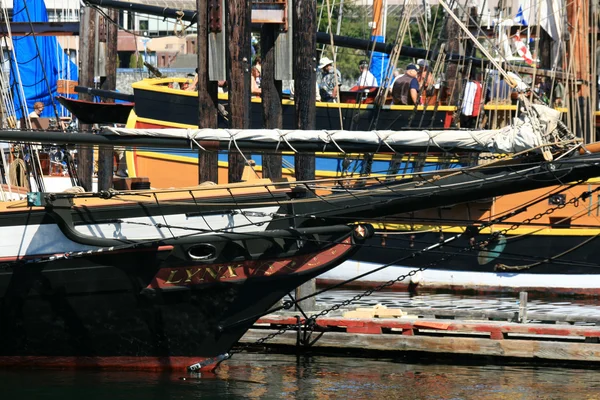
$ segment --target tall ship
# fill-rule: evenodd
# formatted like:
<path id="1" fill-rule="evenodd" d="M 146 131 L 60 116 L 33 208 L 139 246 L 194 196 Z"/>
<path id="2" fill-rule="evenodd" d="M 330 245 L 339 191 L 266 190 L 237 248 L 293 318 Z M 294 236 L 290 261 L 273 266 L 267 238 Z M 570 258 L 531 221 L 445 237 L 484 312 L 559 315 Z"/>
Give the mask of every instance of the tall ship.
<path id="1" fill-rule="evenodd" d="M 400 54 L 427 59 L 432 71 L 442 67 L 446 80 L 436 97 L 417 107 L 386 104 L 380 107 L 355 101 L 338 103 L 317 103 L 317 128 L 364 131 L 370 129 L 448 129 L 459 125 L 465 93 L 459 88 L 466 83 L 471 70 L 481 81 L 483 91 L 488 93 L 489 100 L 482 96 L 481 112 L 474 119 L 477 126 L 496 127 L 505 125 L 517 115 L 520 104 L 517 93 L 521 92 L 541 102 L 548 102 L 562 113 L 561 121 L 588 143 L 593 140 L 596 128 L 595 93 L 595 74 L 584 55 L 591 52 L 581 11 L 587 9 L 587 4 L 565 8 L 553 3 L 548 6 L 534 2 L 516 17 L 516 5 L 503 5 L 495 15 L 486 9 L 456 8 L 461 21 L 489 53 L 487 58 L 474 58 L 480 51 L 472 43 L 459 41 L 461 27 L 439 9 L 435 13 L 446 26 L 446 53 L 441 53 L 438 48 L 420 50 L 395 45 Z M 338 284 L 351 279 L 357 274 L 366 276 L 351 283 L 360 286 L 378 286 L 426 265 L 417 260 L 396 261 L 404 253 L 442 241 L 447 237 L 465 231 L 468 226 L 486 223 L 530 200 L 545 196 L 549 198 L 507 220 L 509 225 L 498 224 L 490 227 L 491 231 L 503 232 L 515 224 L 519 227 L 504 232 L 497 241 L 480 249 L 481 257 L 456 257 L 419 271 L 410 281 L 391 285 L 403 290 L 408 286 L 434 290 L 516 291 L 525 290 L 542 293 L 596 295 L 593 255 L 597 203 L 592 197 L 585 197 L 588 211 L 583 212 L 581 194 L 597 188 L 594 180 L 576 185 L 566 193 L 559 185 L 550 192 L 538 191 L 494 198 L 472 204 L 394 216 L 377 225 L 377 234 L 369 243 L 380 250 L 376 261 L 366 249 L 318 279 L 323 284 Z M 484 155 L 471 159 L 455 152 L 404 153 L 393 157 L 390 152 L 371 157 L 358 149 L 351 153 L 343 153 L 331 145 L 330 152 L 318 154 L 316 160 L 317 175 L 322 177 L 353 176 L 369 171 L 384 174 L 394 171 L 409 175 L 416 171 L 426 172 L 487 162 L 498 158 Z M 183 78 L 153 78 L 133 84 L 135 108 L 127 127 L 147 129 L 164 128 L 195 128 L 196 92 L 170 88 L 169 84 L 183 82 Z M 137 147 L 127 153 L 129 175 L 148 177 L 156 188 L 192 184 L 196 181 L 198 152 Z M 283 128 L 293 129 L 293 100 L 284 100 Z M 252 128 L 261 128 L 261 99 L 252 98 Z M 505 84 L 494 64 L 494 60 L 512 71 L 515 87 Z M 284 176 L 294 176 L 294 151 L 284 154 Z M 219 154 L 219 182 L 227 180 L 227 154 Z M 255 164 L 255 173 L 262 174 L 262 157 L 259 151 L 247 155 Z M 390 60 L 394 57 L 394 46 L 371 42 L 369 48 L 388 51 Z M 571 26 L 570 51 L 565 52 L 563 26 Z M 166 118 L 157 119 L 157 109 L 172 109 Z M 586 262 L 574 264 L 571 258 L 586 257 Z M 377 113 L 389 116 L 372 122 Z M 445 246 L 445 252 L 454 253 L 453 246 Z M 320 35 L 322 41 L 327 44 L 331 37 Z M 407 14 L 420 12 L 407 6 Z M 227 121 L 221 118 L 220 127 L 227 127 Z M 225 106 L 226 96 L 221 95 L 220 100 Z M 580 82 L 591 82 L 584 88 Z M 542 249 L 532 254 L 531 248 Z"/>
<path id="2" fill-rule="evenodd" d="M 395 285 L 430 268 L 468 270 L 476 262 L 488 271 L 494 265 L 504 266 L 508 274 L 521 273 L 526 263 L 545 273 L 554 272 L 557 265 L 568 265 L 574 275 L 593 274 L 595 227 L 590 227 L 599 188 L 588 180 L 600 175 L 599 144 L 585 144 L 562 120 L 561 112 L 530 100 L 526 93 L 517 93 L 523 111 L 506 126 L 498 129 L 428 129 L 347 131 L 260 129 L 149 129 L 110 127 L 94 133 L 45 129 L 31 130 L 0 129 L 0 140 L 14 144 L 10 164 L 3 158 L 4 176 L 0 209 L 0 336 L 4 344 L 0 350 L 0 366 L 211 369 L 227 356 L 240 337 L 284 296 L 289 296 L 282 308 L 297 307 L 300 300 L 289 293 L 304 282 L 345 265 L 371 264 L 393 271 L 407 265 L 411 270 L 383 283 L 381 288 Z M 335 153 L 378 153 L 383 147 L 397 166 L 382 173 L 362 173 L 316 179 L 268 179 L 253 171 L 257 179 L 231 183 L 207 182 L 158 188 L 151 183 L 136 190 L 110 188 L 82 189 L 69 152 L 71 143 L 86 151 L 86 146 L 222 151 L 246 157 L 250 153 L 310 152 Z M 37 154 L 46 147 L 65 153 L 67 169 L 61 180 L 77 184 L 63 192 L 51 187 Z M 569 226 L 574 233 L 571 241 L 563 241 L 565 233 L 540 241 L 538 232 L 521 232 L 522 227 L 545 230 Z M 433 168 L 424 168 L 431 153 L 439 160 Z M 440 221 L 461 227 L 453 232 L 440 226 Z M 357 273 L 336 278 L 338 282 L 357 278 Z M 512 78 L 500 65 L 498 71 L 510 82 Z M 540 254 L 516 255 L 535 248 Z M 84 166 L 79 152 L 77 170 Z"/>

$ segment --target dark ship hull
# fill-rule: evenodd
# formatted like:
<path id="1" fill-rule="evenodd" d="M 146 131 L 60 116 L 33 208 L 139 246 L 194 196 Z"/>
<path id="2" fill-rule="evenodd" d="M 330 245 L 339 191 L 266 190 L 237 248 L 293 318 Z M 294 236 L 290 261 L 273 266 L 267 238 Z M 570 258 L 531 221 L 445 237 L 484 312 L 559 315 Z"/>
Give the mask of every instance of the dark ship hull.
<path id="1" fill-rule="evenodd" d="M 0 210 L 0 319 L 1 365 L 119 367 L 124 368 L 178 368 L 204 360 L 206 369 L 214 365 L 213 359 L 227 353 L 248 328 L 279 299 L 299 285 L 349 258 L 372 233 L 372 228 L 354 222 L 554 185 L 557 179 L 567 181 L 585 179 L 600 173 L 598 156 L 593 154 L 547 163 L 528 161 L 495 167 L 482 167 L 446 176 L 432 175 L 399 180 L 378 180 L 351 188 L 338 187 L 329 194 L 314 194 L 301 184 L 260 182 L 149 192 L 109 192 L 73 194 L 45 194 L 29 197 L 30 204 L 6 202 Z"/>
<path id="2" fill-rule="evenodd" d="M 81 123 L 88 124 L 114 124 L 126 124 L 129 116 L 134 106 L 134 103 L 109 103 L 91 102 L 66 98 L 60 96 L 56 99 L 71 112 Z"/>
<path id="3" fill-rule="evenodd" d="M 411 106 L 384 106 L 380 108 L 372 104 L 334 103 L 325 103 L 317 102 L 315 124 L 317 130 L 351 130 L 358 131 L 379 130 L 434 129 L 448 128 L 451 124 L 454 107 L 440 106 L 415 107 Z M 137 123 L 135 127 L 141 128 L 174 127 L 182 128 L 197 127 L 198 93 L 166 87 L 173 79 L 162 79 L 147 79 L 133 84 Z M 284 100 L 282 106 L 283 129 L 296 129 L 294 101 Z M 250 129 L 260 129 L 264 128 L 260 99 L 256 98 L 251 101 Z M 219 120 L 219 127 L 227 129 L 228 123 L 221 113 Z M 227 110 L 227 95 L 220 95 L 219 101 L 225 107 L 221 110 Z M 343 121 L 340 124 L 340 108 Z"/>

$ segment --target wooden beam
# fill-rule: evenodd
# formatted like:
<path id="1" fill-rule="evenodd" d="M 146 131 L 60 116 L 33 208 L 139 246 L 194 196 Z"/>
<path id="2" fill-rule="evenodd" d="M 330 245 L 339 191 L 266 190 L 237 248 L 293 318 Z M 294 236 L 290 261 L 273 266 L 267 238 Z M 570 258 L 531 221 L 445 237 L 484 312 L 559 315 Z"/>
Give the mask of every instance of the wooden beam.
<path id="1" fill-rule="evenodd" d="M 199 101 L 198 118 L 198 126 L 201 128 L 217 128 L 218 87 L 216 82 L 210 80 L 209 73 L 209 47 L 208 0 L 197 0 L 198 20 L 197 43 L 198 55 L 197 53 L 198 75 L 198 97 Z M 207 151 L 199 150 L 198 157 L 198 177 L 199 183 L 210 181 L 218 183 L 218 153 L 215 151 Z"/>
<path id="2" fill-rule="evenodd" d="M 292 25 L 298 29 L 293 29 L 293 52 L 296 124 L 297 129 L 314 129 L 316 125 L 316 68 L 317 64 L 316 55 L 316 36 L 317 26 L 316 22 L 317 10 L 316 0 L 295 0 L 293 4 L 293 12 Z M 313 180 L 315 176 L 315 155 L 301 154 L 296 154 L 294 159 L 296 180 Z M 316 290 L 316 280 L 312 279 L 297 288 L 295 294 L 297 299 L 312 295 Z M 314 310 L 316 306 L 316 299 L 313 297 L 301 302 L 300 307 L 306 310 Z"/>
<path id="3" fill-rule="evenodd" d="M 600 363 L 600 348 L 597 343 L 590 343 L 583 341 L 570 341 L 542 338 L 536 339 L 534 334 L 524 339 L 515 338 L 506 340 L 495 332 L 470 332 L 471 337 L 451 332 L 443 334 L 437 329 L 431 329 L 438 332 L 435 336 L 417 335 L 413 333 L 399 334 L 380 334 L 333 332 L 326 332 L 310 347 L 324 349 L 342 349 L 349 352 L 382 351 L 388 354 L 395 352 L 414 353 L 449 354 L 475 357 L 494 357 L 507 360 L 511 358 L 553 361 L 579 361 Z M 270 339 L 265 345 L 290 346 L 296 346 L 297 332 L 289 331 Z M 240 344 L 251 344 L 277 330 L 271 329 L 250 329 L 240 340 Z"/>
<path id="4" fill-rule="evenodd" d="M 32 28 L 30 27 L 33 26 L 33 33 L 37 36 L 74 36 L 79 35 L 80 27 L 80 22 L 31 22 L 31 26 L 28 22 L 10 22 L 10 28 L 12 36 L 27 36 L 31 35 Z M 9 35 L 5 24 L 0 27 L 0 35 Z"/>
<path id="5" fill-rule="evenodd" d="M 263 117 L 263 124 L 265 128 L 272 129 L 281 129 L 283 125 L 282 84 L 281 80 L 275 80 L 275 65 L 276 61 L 275 52 L 275 40 L 279 29 L 275 26 L 271 24 L 266 24 L 262 26 L 261 35 L 261 50 L 262 54 L 261 73 L 261 82 Z M 281 154 L 263 154 L 262 163 L 262 178 L 280 179 L 282 176 L 282 158 Z"/>
<path id="6" fill-rule="evenodd" d="M 80 35 L 79 46 L 79 83 L 85 86 L 94 87 L 94 61 L 95 49 L 96 17 L 97 11 L 89 7 L 82 8 L 81 22 L 83 35 Z M 78 183 L 87 191 L 92 191 L 93 159 L 93 150 L 91 145 L 79 145 L 77 148 L 77 174 L 80 182 Z M 92 125 L 82 124 L 80 126 L 81 131 L 91 131 Z M 81 100 L 92 101 L 92 96 L 85 94 L 79 94 Z"/>
<path id="7" fill-rule="evenodd" d="M 229 41 L 227 54 L 228 61 L 227 65 L 228 74 L 227 81 L 229 85 L 230 113 L 230 124 L 232 128 L 241 129 L 248 129 L 250 125 L 250 75 L 251 53 L 251 30 L 249 0 L 228 0 L 227 5 L 227 36 Z M 242 177 L 244 166 L 244 158 L 233 146 L 228 154 L 229 169 L 228 178 L 229 183 L 240 182 Z"/>
<path id="8" fill-rule="evenodd" d="M 105 19 L 104 18 L 106 25 L 107 38 L 106 47 L 106 58 L 108 61 L 105 67 L 106 79 L 104 83 L 104 89 L 113 91 L 116 90 L 116 73 L 117 67 L 116 63 L 117 55 L 117 44 L 118 26 Z M 114 163 L 114 147 L 110 146 L 100 146 L 98 152 L 99 156 L 98 163 L 98 190 L 107 190 L 113 187 Z M 118 21 L 118 10 L 110 9 L 108 14 L 112 20 Z M 124 156 L 123 151 L 117 153 L 120 159 Z M 105 102 L 113 103 L 114 99 L 107 98 Z"/>

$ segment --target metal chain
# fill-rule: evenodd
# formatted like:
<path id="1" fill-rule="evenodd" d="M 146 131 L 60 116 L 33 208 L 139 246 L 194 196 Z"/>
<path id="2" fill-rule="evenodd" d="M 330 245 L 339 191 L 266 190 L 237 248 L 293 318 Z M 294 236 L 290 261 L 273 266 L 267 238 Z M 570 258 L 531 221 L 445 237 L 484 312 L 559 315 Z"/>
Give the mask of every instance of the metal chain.
<path id="1" fill-rule="evenodd" d="M 253 343 L 247 344 L 238 349 L 229 352 L 223 361 L 230 358 L 235 354 L 240 353 L 252 346 L 260 345 L 290 330 L 300 329 L 303 325 L 312 330 L 316 325 L 316 320 L 319 318 L 359 300 L 385 288 L 391 286 L 430 268 L 442 262 L 450 259 L 465 252 L 470 251 L 489 241 L 489 239 L 482 240 L 460 250 L 454 254 L 449 254 L 424 266 L 415 269 L 392 280 L 386 282 L 346 300 L 341 303 L 335 304 L 329 308 L 321 311 L 304 321 L 301 321 L 293 325 L 289 325 L 280 329 L 276 332 L 271 333 L 264 337 L 259 339 Z M 492 233 L 492 239 L 516 229 L 525 224 L 538 220 L 544 216 L 552 214 L 557 210 L 565 208 L 569 204 L 577 204 L 581 200 L 585 200 L 590 197 L 593 193 L 600 191 L 600 186 L 596 189 L 582 192 L 582 194 L 564 203 L 548 209 L 529 218 L 524 219 L 522 222 L 513 224 L 509 227 L 497 232 Z M 517 210 L 502 217 L 493 220 L 481 225 L 477 230 L 478 233 L 483 229 L 503 221 L 526 210 L 526 206 Z M 414 258 L 426 252 L 422 250 L 410 254 Z"/>
<path id="2" fill-rule="evenodd" d="M 600 191 L 600 186 L 592 190 L 582 192 L 582 194 L 554 207 L 548 208 L 548 209 L 529 218 L 524 219 L 522 222 L 512 224 L 511 226 L 499 231 L 493 233 L 494 238 L 504 234 L 521 226 L 532 222 L 540 219 L 544 216 L 553 214 L 556 211 L 564 208 L 568 205 L 572 204 L 576 206 L 578 205 L 580 200 L 584 201 L 588 198 L 594 193 Z"/>

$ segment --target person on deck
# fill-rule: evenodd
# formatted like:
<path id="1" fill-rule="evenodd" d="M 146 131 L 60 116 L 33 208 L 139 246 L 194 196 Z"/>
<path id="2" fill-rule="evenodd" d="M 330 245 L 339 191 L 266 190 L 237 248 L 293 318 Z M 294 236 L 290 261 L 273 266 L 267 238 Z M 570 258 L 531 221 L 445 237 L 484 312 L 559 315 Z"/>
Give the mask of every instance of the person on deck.
<path id="1" fill-rule="evenodd" d="M 337 102 L 339 87 L 342 83 L 341 73 L 333 67 L 333 61 L 327 57 L 322 57 L 319 63 L 319 67 L 320 73 L 317 78 L 317 82 L 319 86 L 319 92 L 321 97 L 321 101 L 326 102 Z"/>
<path id="2" fill-rule="evenodd" d="M 42 113 L 44 108 L 44 104 L 41 102 L 35 102 L 34 105 L 34 110 L 29 114 L 29 118 L 39 118 Z"/>
<path id="3" fill-rule="evenodd" d="M 511 99 L 512 87 L 507 83 L 503 74 L 499 74 L 499 75 L 493 83 L 490 92 L 491 99 L 490 103 L 501 104 L 511 104 Z"/>
<path id="4" fill-rule="evenodd" d="M 393 105 L 413 105 L 417 104 L 418 98 L 419 84 L 417 78 L 418 66 L 414 64 L 410 64 L 406 67 L 405 74 L 400 77 L 396 80 L 392 89 Z"/>
<path id="5" fill-rule="evenodd" d="M 369 71 L 369 63 L 366 59 L 359 62 L 359 68 L 361 72 L 357 80 L 356 85 L 357 86 L 370 87 L 374 87 L 378 86 L 377 80 L 373 74 Z"/>
<path id="6" fill-rule="evenodd" d="M 554 100 L 554 107 L 564 107 L 564 102 L 565 88 L 563 84 L 560 80 L 556 80 L 554 88 L 553 96 L 552 96 Z"/>
<path id="7" fill-rule="evenodd" d="M 185 90 L 190 91 L 198 91 L 198 68 L 196 68 L 195 71 L 195 73 L 192 81 Z"/>
<path id="8" fill-rule="evenodd" d="M 404 75 L 404 71 L 400 68 L 395 68 L 393 71 L 392 76 L 391 83 L 390 81 L 389 89 L 393 89 L 393 87 L 395 83 L 400 77 Z"/>
<path id="9" fill-rule="evenodd" d="M 434 92 L 434 79 L 433 74 L 430 69 L 427 60 L 419 59 L 417 63 L 419 67 L 417 78 L 422 95 L 422 99 L 423 103 L 425 102 L 427 97 L 433 96 Z"/>
<path id="10" fill-rule="evenodd" d="M 251 70 L 251 94 L 254 96 L 259 96 L 263 93 L 260 87 L 261 73 L 261 69 L 260 64 L 257 66 L 253 66 Z"/>

